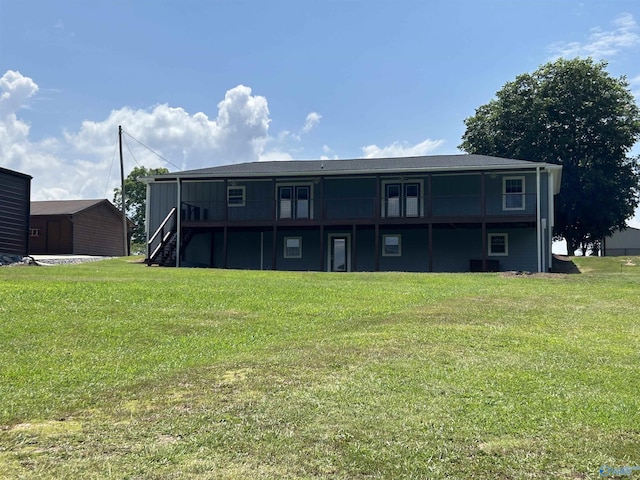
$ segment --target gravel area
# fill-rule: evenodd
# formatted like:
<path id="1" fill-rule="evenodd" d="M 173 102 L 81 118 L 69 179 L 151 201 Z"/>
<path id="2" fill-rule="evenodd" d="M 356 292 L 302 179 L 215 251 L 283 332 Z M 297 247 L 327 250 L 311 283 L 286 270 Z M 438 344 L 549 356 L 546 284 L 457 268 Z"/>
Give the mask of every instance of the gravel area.
<path id="1" fill-rule="evenodd" d="M 15 255 L 0 255 L 0 266 L 18 266 L 31 265 L 42 266 L 66 264 L 76 264 L 103 260 L 116 257 L 109 257 L 82 255 L 62 255 L 58 256 L 52 255 L 37 255 L 24 257 Z"/>

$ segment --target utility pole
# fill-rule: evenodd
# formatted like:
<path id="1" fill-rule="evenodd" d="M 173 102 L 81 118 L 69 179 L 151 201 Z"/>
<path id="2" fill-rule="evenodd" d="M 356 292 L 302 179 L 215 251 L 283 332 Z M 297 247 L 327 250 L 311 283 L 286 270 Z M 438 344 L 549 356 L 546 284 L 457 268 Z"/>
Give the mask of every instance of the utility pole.
<path id="1" fill-rule="evenodd" d="M 119 147 L 121 182 L 121 204 L 123 224 L 124 240 L 124 252 L 126 256 L 130 256 L 130 249 L 128 235 L 128 228 L 126 212 L 125 190 L 124 169 L 123 161 L 122 138 L 122 127 L 118 126 L 118 133 Z"/>

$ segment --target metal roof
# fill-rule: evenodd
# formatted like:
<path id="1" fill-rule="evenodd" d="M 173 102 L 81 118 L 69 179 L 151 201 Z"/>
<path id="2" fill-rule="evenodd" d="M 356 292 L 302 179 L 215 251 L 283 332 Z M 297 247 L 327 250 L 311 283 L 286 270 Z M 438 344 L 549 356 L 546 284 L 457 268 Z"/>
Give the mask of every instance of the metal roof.
<path id="1" fill-rule="evenodd" d="M 27 174 L 11 170 L 6 168 L 0 167 L 0 173 L 23 178 L 32 179 L 33 177 Z"/>

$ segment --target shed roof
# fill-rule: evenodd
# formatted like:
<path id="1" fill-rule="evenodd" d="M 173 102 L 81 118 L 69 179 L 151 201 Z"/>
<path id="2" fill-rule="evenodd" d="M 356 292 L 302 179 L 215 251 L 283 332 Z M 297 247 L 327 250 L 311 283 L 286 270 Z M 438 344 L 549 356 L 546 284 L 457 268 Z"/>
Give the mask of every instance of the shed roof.
<path id="1" fill-rule="evenodd" d="M 97 205 L 101 203 L 106 202 L 115 209 L 115 207 L 106 199 L 95 199 L 93 200 L 64 200 L 42 201 L 35 201 L 31 202 L 31 215 L 72 215 Z"/>
<path id="2" fill-rule="evenodd" d="M 22 173 L 8 169 L 1 167 L 0 168 L 0 173 L 13 176 L 18 177 L 29 179 L 32 179 L 33 177 L 27 174 Z"/>

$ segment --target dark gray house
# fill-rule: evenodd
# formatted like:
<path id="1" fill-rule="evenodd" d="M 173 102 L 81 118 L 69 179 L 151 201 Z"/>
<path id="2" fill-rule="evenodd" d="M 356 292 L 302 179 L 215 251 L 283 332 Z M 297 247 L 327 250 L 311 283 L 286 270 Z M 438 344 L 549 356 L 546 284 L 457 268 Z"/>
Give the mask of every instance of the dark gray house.
<path id="1" fill-rule="evenodd" d="M 554 199 L 560 188 L 561 166 L 550 164 L 478 155 L 444 155 L 401 158 L 265 162 L 244 163 L 147 177 L 148 264 L 246 269 L 341 271 L 399 271 L 444 272 L 513 270 L 541 272 L 550 270 Z"/>
<path id="2" fill-rule="evenodd" d="M 125 256 L 124 227 L 121 213 L 113 204 L 106 199 L 96 199 L 94 200 L 75 200 L 35 201 L 31 203 L 30 244 L 30 254 L 75 254 L 105 256 Z"/>
<path id="3" fill-rule="evenodd" d="M 29 237 L 29 225 L 30 203 L 31 176 L 0 167 L 0 255 L 24 256 L 28 255 Z"/>

